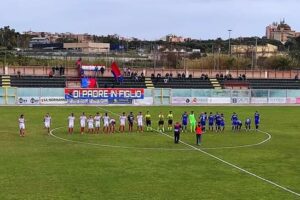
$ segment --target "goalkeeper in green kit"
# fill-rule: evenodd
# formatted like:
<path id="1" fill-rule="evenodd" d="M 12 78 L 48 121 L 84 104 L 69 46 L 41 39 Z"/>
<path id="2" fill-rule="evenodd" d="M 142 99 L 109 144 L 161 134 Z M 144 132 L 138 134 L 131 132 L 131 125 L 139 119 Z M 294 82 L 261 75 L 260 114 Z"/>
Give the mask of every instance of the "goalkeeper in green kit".
<path id="1" fill-rule="evenodd" d="M 196 124 L 197 122 L 193 111 L 191 111 L 191 113 L 189 115 L 189 120 L 191 133 L 195 132 L 196 126 Z"/>

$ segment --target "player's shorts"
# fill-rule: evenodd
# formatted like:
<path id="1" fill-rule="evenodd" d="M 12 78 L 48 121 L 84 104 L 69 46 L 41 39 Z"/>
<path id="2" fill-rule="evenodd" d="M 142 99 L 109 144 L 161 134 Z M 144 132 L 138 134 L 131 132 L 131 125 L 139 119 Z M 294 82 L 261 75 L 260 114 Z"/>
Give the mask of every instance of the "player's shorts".
<path id="1" fill-rule="evenodd" d="M 158 125 L 164 125 L 164 121 L 160 120 L 158 123 Z"/>
<path id="2" fill-rule="evenodd" d="M 223 127 L 225 126 L 225 123 L 221 123 L 220 126 Z"/>
<path id="3" fill-rule="evenodd" d="M 133 126 L 133 121 L 128 121 L 129 126 Z"/>
<path id="4" fill-rule="evenodd" d="M 46 128 L 50 128 L 50 123 L 46 122 L 44 123 L 45 127 Z"/>
<path id="5" fill-rule="evenodd" d="M 151 126 L 151 120 L 146 120 L 146 124 L 147 126 Z"/>
<path id="6" fill-rule="evenodd" d="M 108 127 L 109 126 L 109 122 L 104 122 L 104 127 Z"/>
<path id="7" fill-rule="evenodd" d="M 143 126 L 143 121 L 138 121 L 138 125 L 139 127 Z"/>
<path id="8" fill-rule="evenodd" d="M 196 121 L 192 122 L 190 122 L 191 127 L 192 126 L 196 126 Z"/>
<path id="9" fill-rule="evenodd" d="M 116 123 L 115 122 L 111 122 L 110 125 L 111 126 L 115 126 Z"/>
<path id="10" fill-rule="evenodd" d="M 84 122 L 80 122 L 80 125 L 83 129 L 86 125 L 86 123 Z"/>
<path id="11" fill-rule="evenodd" d="M 94 125 L 92 124 L 88 124 L 88 129 L 93 129 L 94 127 Z"/>
<path id="12" fill-rule="evenodd" d="M 204 122 L 200 122 L 201 126 L 205 126 L 207 124 Z"/>
<path id="13" fill-rule="evenodd" d="M 186 121 L 182 121 L 183 126 L 187 126 L 188 122 Z"/>
<path id="14" fill-rule="evenodd" d="M 69 123 L 69 127 L 68 125 L 69 128 L 74 128 L 74 123 Z"/>
<path id="15" fill-rule="evenodd" d="M 209 122 L 209 126 L 213 126 L 214 123 L 213 122 Z"/>
<path id="16" fill-rule="evenodd" d="M 120 126 L 125 126 L 125 122 L 120 122 Z"/>
<path id="17" fill-rule="evenodd" d="M 259 125 L 259 121 L 255 121 L 255 125 Z"/>
<path id="18" fill-rule="evenodd" d="M 25 129 L 25 124 L 24 123 L 20 123 L 19 126 L 20 131 L 21 129 Z"/>
<path id="19" fill-rule="evenodd" d="M 96 121 L 95 123 L 95 127 L 98 128 L 100 127 L 100 121 Z"/>
<path id="20" fill-rule="evenodd" d="M 171 120 L 168 120 L 168 125 L 172 125 L 173 124 L 173 120 L 169 119 Z"/>

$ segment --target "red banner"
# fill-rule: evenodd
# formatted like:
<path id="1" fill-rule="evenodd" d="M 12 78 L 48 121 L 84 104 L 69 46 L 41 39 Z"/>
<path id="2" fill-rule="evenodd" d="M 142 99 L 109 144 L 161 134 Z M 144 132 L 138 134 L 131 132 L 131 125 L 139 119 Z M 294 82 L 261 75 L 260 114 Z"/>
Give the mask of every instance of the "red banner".
<path id="1" fill-rule="evenodd" d="M 86 88 L 88 89 L 80 88 L 65 88 L 65 99 L 143 99 L 144 97 L 144 89 L 130 88 L 131 89 L 125 88 Z"/>

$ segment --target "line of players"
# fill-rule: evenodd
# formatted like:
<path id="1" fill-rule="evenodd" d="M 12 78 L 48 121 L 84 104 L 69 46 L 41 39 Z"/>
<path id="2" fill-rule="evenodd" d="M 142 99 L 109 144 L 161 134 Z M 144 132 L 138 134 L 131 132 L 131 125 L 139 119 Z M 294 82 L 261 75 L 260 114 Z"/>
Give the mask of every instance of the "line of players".
<path id="1" fill-rule="evenodd" d="M 220 113 L 213 114 L 211 111 L 209 115 L 205 112 L 200 113 L 198 124 L 196 118 L 196 117 L 192 110 L 190 114 L 185 111 L 182 115 L 182 129 L 185 133 L 189 122 L 191 132 L 195 132 L 196 126 L 197 124 L 201 126 L 204 133 L 206 130 L 206 125 L 208 122 L 208 130 L 210 131 L 223 132 L 225 129 L 225 118 L 223 113 L 219 114 Z M 103 121 L 103 133 L 115 133 L 116 120 L 108 115 L 106 112 L 102 117 L 98 112 L 94 117 L 91 115 L 87 118 L 84 112 L 80 117 L 81 134 L 83 134 L 87 123 L 88 127 L 88 133 L 99 133 L 100 131 L 101 121 Z M 147 112 L 144 117 L 141 111 L 139 112 L 135 119 L 133 112 L 130 112 L 127 117 L 124 111 L 119 118 L 120 125 L 119 128 L 119 132 L 125 132 L 125 127 L 127 121 L 128 123 L 128 131 L 132 133 L 134 122 L 138 123 L 137 124 L 137 132 L 144 132 L 144 118 L 145 116 L 145 120 L 147 131 L 152 130 L 152 122 L 150 114 L 148 110 Z M 232 131 L 241 131 L 243 123 L 238 117 L 238 115 L 234 112 L 231 117 Z M 158 131 L 165 132 L 165 116 L 160 112 L 158 116 Z M 173 119 L 174 117 L 172 111 L 169 112 L 166 118 L 168 123 L 167 130 L 172 132 L 173 126 Z M 75 119 L 73 112 L 68 118 L 69 122 L 69 133 L 72 133 L 73 131 Z M 260 114 L 256 111 L 254 115 L 255 127 L 256 131 L 259 127 L 260 121 Z M 250 132 L 251 126 L 251 118 L 247 117 L 245 121 L 245 130 Z"/>
<path id="2" fill-rule="evenodd" d="M 99 133 L 100 131 L 101 121 L 103 121 L 103 132 L 108 133 L 114 133 L 115 131 L 116 120 L 112 118 L 106 113 L 102 116 L 97 112 L 94 118 L 91 114 L 88 118 L 83 112 L 80 118 L 80 131 L 83 135 L 87 123 L 89 133 Z M 208 130 L 213 131 L 220 132 L 225 130 L 225 118 L 223 113 L 219 114 L 218 112 L 214 115 L 211 111 L 209 115 L 205 112 L 200 114 L 198 123 L 202 128 L 204 133 L 206 128 L 206 123 L 208 123 Z M 188 123 L 190 124 L 190 131 L 193 132 L 195 131 L 197 122 L 195 115 L 192 110 L 191 113 L 184 112 L 181 117 L 182 121 L 182 128 L 183 132 L 186 132 Z M 120 124 L 119 128 L 119 132 L 125 132 L 126 121 L 128 121 L 128 129 L 131 133 L 133 130 L 133 126 L 135 121 L 135 117 L 131 111 L 127 117 L 124 111 L 119 118 Z M 231 117 L 232 129 L 234 131 L 240 131 L 242 127 L 242 121 L 238 117 L 238 115 L 234 112 Z M 143 112 L 139 112 L 136 118 L 137 120 L 137 132 L 143 132 L 144 117 L 142 113 Z M 18 123 L 19 121 L 20 136 L 25 137 L 25 119 L 23 113 L 19 118 Z M 70 134 L 74 132 L 75 117 L 72 112 L 68 119 L 68 131 Z M 158 116 L 158 131 L 165 132 L 164 126 L 165 118 L 161 111 Z M 152 122 L 150 114 L 148 110 L 145 115 L 145 119 L 147 131 L 152 130 Z M 44 126 L 50 134 L 51 116 L 47 113 L 44 118 Z M 173 119 L 174 117 L 172 111 L 169 111 L 169 114 L 167 115 L 168 123 L 168 131 L 172 131 L 173 127 Z M 254 115 L 255 128 L 256 130 L 259 128 L 260 120 L 260 114 L 256 111 Z M 247 117 L 245 121 L 245 128 L 248 132 L 251 128 L 251 118 Z"/>
<path id="3" fill-rule="evenodd" d="M 116 120 L 112 117 L 110 117 L 107 112 L 102 116 L 97 112 L 95 116 L 89 115 L 89 117 L 86 116 L 84 112 L 83 112 L 81 116 L 79 117 L 80 125 L 80 132 L 82 135 L 85 131 L 86 124 L 87 126 L 87 132 L 90 133 L 98 133 L 100 132 L 101 122 L 103 122 L 103 132 L 106 133 L 114 133 L 116 130 L 115 125 L 116 127 Z M 125 132 L 125 129 L 126 121 L 128 121 L 128 129 L 131 133 L 133 131 L 133 127 L 135 120 L 135 118 L 132 112 L 127 116 L 126 117 L 125 112 L 123 112 L 121 116 L 119 118 L 120 121 L 119 132 Z M 75 118 L 74 114 L 72 112 L 71 114 L 68 118 L 68 131 L 71 135 L 72 134 L 74 130 Z M 139 113 L 136 118 L 137 118 L 137 131 L 139 132 L 143 132 L 143 116 L 141 112 L 139 112 Z M 146 123 L 148 127 L 149 126 L 152 125 L 146 119 Z M 147 113 L 146 116 L 147 118 Z"/>

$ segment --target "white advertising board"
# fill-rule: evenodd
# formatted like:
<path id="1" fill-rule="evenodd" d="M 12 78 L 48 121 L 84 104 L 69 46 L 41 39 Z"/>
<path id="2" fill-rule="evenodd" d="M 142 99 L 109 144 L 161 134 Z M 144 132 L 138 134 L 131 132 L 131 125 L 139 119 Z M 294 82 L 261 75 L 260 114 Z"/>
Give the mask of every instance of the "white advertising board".
<path id="1" fill-rule="evenodd" d="M 67 99 L 66 101 L 65 97 L 41 97 L 40 100 L 40 104 L 45 104 L 45 105 L 49 104 L 54 105 L 66 104 L 67 103 Z"/>
<path id="2" fill-rule="evenodd" d="M 210 97 L 212 98 L 208 98 L 208 103 L 211 104 L 230 104 L 231 102 L 231 98 L 229 97 Z"/>
<path id="3" fill-rule="evenodd" d="M 267 104 L 268 102 L 268 98 L 266 97 L 252 97 L 251 100 L 251 104 Z"/>
<path id="4" fill-rule="evenodd" d="M 144 99 L 134 99 L 133 102 L 134 105 L 153 105 L 153 97 L 144 97 Z"/>
<path id="5" fill-rule="evenodd" d="M 172 104 L 208 104 L 208 98 L 204 97 L 172 97 L 172 101 L 171 99 Z"/>
<path id="6" fill-rule="evenodd" d="M 17 104 L 22 105 L 37 105 L 41 102 L 40 101 L 39 97 L 18 97 L 17 102 Z"/>
<path id="7" fill-rule="evenodd" d="M 68 99 L 67 102 L 69 104 L 108 104 L 108 100 L 106 99 Z"/>
<path id="8" fill-rule="evenodd" d="M 268 99 L 268 103 L 271 104 L 285 104 L 287 101 L 287 99 L 282 97 L 278 97 L 274 98 L 275 97 L 271 97 Z"/>
<path id="9" fill-rule="evenodd" d="M 235 104 L 249 104 L 250 102 L 250 98 L 248 97 L 232 97 L 232 103 Z"/>

